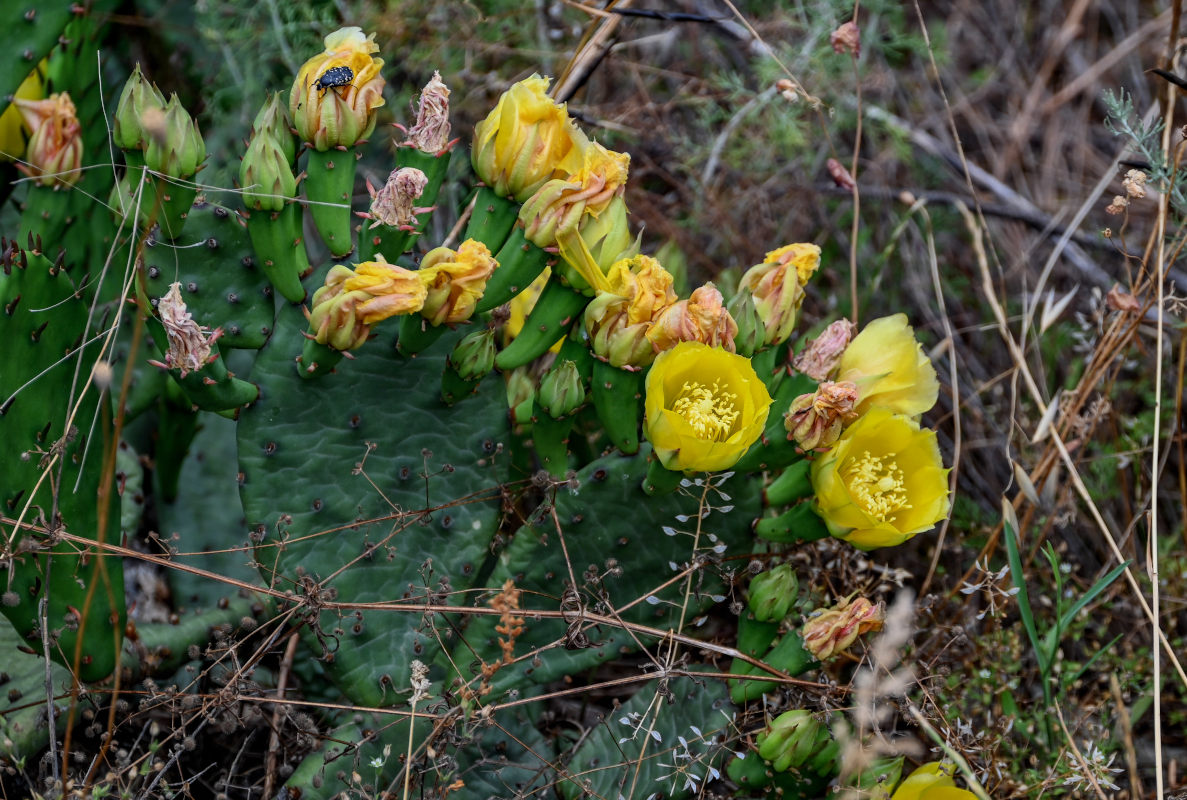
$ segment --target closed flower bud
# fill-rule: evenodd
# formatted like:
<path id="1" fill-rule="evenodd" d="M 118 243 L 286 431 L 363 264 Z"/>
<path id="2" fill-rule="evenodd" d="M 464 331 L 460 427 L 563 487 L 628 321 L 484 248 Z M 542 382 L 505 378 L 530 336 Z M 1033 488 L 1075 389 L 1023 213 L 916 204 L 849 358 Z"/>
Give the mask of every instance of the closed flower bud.
<path id="1" fill-rule="evenodd" d="M 289 110 L 299 136 L 321 152 L 337 147 L 351 147 L 371 135 L 376 121 L 376 109 L 384 104 L 383 91 L 384 79 L 380 73 L 384 60 L 373 55 L 380 50 L 374 39 L 374 34 L 364 35 L 360 27 L 343 27 L 326 36 L 324 52 L 311 58 L 301 67 L 290 91 Z"/>
<path id="2" fill-rule="evenodd" d="M 143 120 L 145 112 L 150 109 L 163 111 L 166 105 L 164 96 L 155 85 L 148 82 L 142 74 L 138 63 L 126 83 L 117 106 L 112 126 L 112 138 L 114 143 L 123 150 L 143 150 L 147 144 Z"/>
<path id="3" fill-rule="evenodd" d="M 724 306 L 722 295 L 711 282 L 693 291 L 689 299 L 676 302 L 664 309 L 654 321 L 647 335 L 657 353 L 664 352 L 680 342 L 699 342 L 712 347 L 720 347 L 731 353 L 735 351 L 734 339 L 738 331 L 738 326 Z"/>
<path id="4" fill-rule="evenodd" d="M 784 418 L 785 427 L 788 432 L 788 439 L 796 442 L 803 451 L 825 451 L 837 441 L 845 424 L 857 418 L 858 414 L 854 409 L 857 397 L 856 385 L 848 381 L 822 383 L 815 393 L 801 395 L 794 400 Z"/>
<path id="5" fill-rule="evenodd" d="M 164 356 L 165 362 L 159 366 L 178 369 L 182 378 L 190 372 L 199 370 L 218 356 L 213 352 L 213 346 L 222 333 L 220 328 L 212 332 L 194 321 L 180 293 L 180 282 L 171 284 L 169 291 L 158 302 L 157 313 L 166 332 L 168 347 Z"/>
<path id="6" fill-rule="evenodd" d="M 435 155 L 445 150 L 450 141 L 449 100 L 450 91 L 442 80 L 439 72 L 435 71 L 432 78 L 420 94 L 416 123 L 408 131 L 408 139 L 404 144 L 415 148 L 423 152 Z"/>
<path id="7" fill-rule="evenodd" d="M 860 38 L 858 26 L 853 21 L 847 21 L 830 34 L 830 43 L 834 51 L 838 54 L 850 54 L 856 57 L 860 55 Z"/>
<path id="8" fill-rule="evenodd" d="M 422 170 L 411 167 L 405 167 L 391 172 L 383 187 L 373 194 L 370 215 L 374 221 L 371 228 L 381 224 L 393 227 L 408 228 L 416 224 L 415 212 L 415 201 L 421 197 L 429 181 Z"/>
<path id="9" fill-rule="evenodd" d="M 574 235 L 586 214 L 596 218 L 606 211 L 611 202 L 623 192 L 629 169 L 630 155 L 609 150 L 595 142 L 591 142 L 583 149 L 581 167 L 569 177 L 552 179 L 544 184 L 524 202 L 519 218 L 525 227 L 525 238 L 543 248 L 555 245 L 561 238 Z"/>
<path id="10" fill-rule="evenodd" d="M 930 409 L 938 398 L 939 386 L 935 369 L 917 341 L 904 313 L 873 320 L 855 337 L 842 354 L 838 369 L 838 380 L 853 381 L 858 387 L 858 414 L 864 414 L 872 408 L 881 407 L 902 415 L 917 417 Z"/>
<path id="11" fill-rule="evenodd" d="M 25 155 L 26 141 L 26 129 L 19 108 L 14 104 L 9 105 L 0 115 L 0 162 L 7 162 L 20 159 Z M 43 72 L 45 65 L 44 60 L 20 84 L 13 96 L 13 100 L 36 100 L 44 97 Z"/>
<path id="12" fill-rule="evenodd" d="M 261 108 L 254 120 L 252 126 L 253 136 L 267 135 L 274 139 L 290 166 L 295 165 L 297 153 L 297 143 L 292 131 L 292 125 L 282 93 L 276 91 Z"/>
<path id="13" fill-rule="evenodd" d="M 798 591 L 798 581 L 794 571 L 790 564 L 782 564 L 768 571 L 759 574 L 752 579 L 749 586 L 749 608 L 757 620 L 764 622 L 778 622 L 784 619 L 797 597 Z"/>
<path id="14" fill-rule="evenodd" d="M 194 176 L 206 156 L 205 144 L 196 123 L 182 106 L 176 94 L 173 94 L 164 109 L 163 118 L 158 126 L 156 122 L 145 126 L 145 164 L 150 169 L 172 178 L 184 179 Z M 154 116 L 150 109 L 147 116 Z"/>
<path id="15" fill-rule="evenodd" d="M 881 602 L 874 604 L 864 597 L 858 597 L 811 617 L 805 622 L 802 633 L 804 647 L 818 660 L 823 661 L 849 648 L 862 633 L 881 630 L 885 614 L 884 606 Z"/>
<path id="16" fill-rule="evenodd" d="M 455 324 L 469 319 L 485 289 L 487 281 L 498 264 L 484 243 L 472 239 L 464 241 L 457 251 L 443 247 L 435 248 L 424 256 L 418 275 L 426 288 L 427 293 L 420 314 L 433 325 Z"/>
<path id="17" fill-rule="evenodd" d="M 257 131 L 252 138 L 240 166 L 239 180 L 243 190 L 244 201 L 249 210 L 255 210 L 276 212 L 283 209 L 287 199 L 295 198 L 297 191 L 296 180 L 283 149 L 272 135 Z"/>
<path id="18" fill-rule="evenodd" d="M 585 325 L 593 352 L 617 368 L 635 368 L 647 366 L 655 359 L 655 352 L 646 336 L 652 321 L 662 310 L 676 301 L 676 295 L 672 289 L 673 279 L 654 258 L 641 255 L 615 262 L 607 276 L 609 290 L 598 293 L 585 311 Z"/>
<path id="19" fill-rule="evenodd" d="M 579 408 L 586 400 L 586 390 L 575 362 L 567 359 L 554 363 L 553 367 L 542 377 L 537 395 L 537 402 L 554 418 L 559 419 L 569 415 Z"/>
<path id="20" fill-rule="evenodd" d="M 465 380 L 474 381 L 488 374 L 493 368 L 497 348 L 495 342 L 493 329 L 485 328 L 468 334 L 459 341 L 448 358 L 449 365 Z"/>
<path id="21" fill-rule="evenodd" d="M 765 345 L 765 328 L 761 317 L 755 304 L 753 294 L 747 289 L 741 289 L 728 301 L 727 310 L 739 328 L 734 340 L 736 353 L 749 357 L 752 356 Z"/>
<path id="22" fill-rule="evenodd" d="M 820 265 L 820 248 L 812 244 L 797 243 L 788 245 L 768 253 L 763 263 L 748 270 L 741 279 L 739 289 L 748 289 L 753 295 L 756 308 L 764 326 L 764 343 L 768 345 L 779 344 L 787 339 L 794 328 L 797 315 L 804 298 L 803 286 Z"/>
<path id="23" fill-rule="evenodd" d="M 26 125 L 31 131 L 24 163 L 16 165 L 21 172 L 36 179 L 38 184 L 44 186 L 72 186 L 81 178 L 82 144 L 81 127 L 76 116 L 75 107 L 68 93 L 63 92 L 42 100 L 28 100 L 18 99 L 14 101 Z"/>
<path id="24" fill-rule="evenodd" d="M 485 119 L 476 126 L 472 152 L 472 163 L 478 177 L 497 194 L 523 202 L 547 181 L 558 176 L 566 177 L 581 165 L 581 153 L 588 141 L 570 119 L 564 105 L 555 103 L 547 94 L 550 79 L 534 75 L 511 86 L 500 98 L 496 106 Z"/>
<path id="25" fill-rule="evenodd" d="M 828 728 L 807 710 L 798 709 L 783 713 L 769 724 L 767 728 L 755 738 L 759 756 L 770 762 L 774 771 L 784 772 L 790 769 L 808 770 L 820 775 L 828 775 L 835 771 L 839 748 Z"/>
<path id="26" fill-rule="evenodd" d="M 530 420 L 537 389 L 530 364 L 513 369 L 505 375 L 505 384 L 507 404 L 513 420 L 519 424 L 523 424 Z"/>
<path id="27" fill-rule="evenodd" d="M 853 323 L 844 318 L 831 323 L 816 339 L 811 340 L 803 351 L 793 359 L 793 368 L 818 382 L 828 380 L 838 369 L 841 357 L 851 340 L 856 329 Z"/>
<path id="28" fill-rule="evenodd" d="M 341 265 L 334 266 L 327 275 L 325 283 L 313 296 L 310 324 L 317 342 L 342 350 L 356 349 L 368 339 L 371 325 L 393 316 L 418 312 L 423 305 L 427 293 L 419 273 L 380 261 L 359 263 L 354 270 Z"/>

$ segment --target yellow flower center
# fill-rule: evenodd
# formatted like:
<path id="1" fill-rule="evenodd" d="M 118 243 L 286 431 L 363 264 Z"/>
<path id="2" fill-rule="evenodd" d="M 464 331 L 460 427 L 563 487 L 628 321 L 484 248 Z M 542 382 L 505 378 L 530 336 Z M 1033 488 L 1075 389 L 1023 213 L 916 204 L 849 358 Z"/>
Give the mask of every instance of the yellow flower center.
<path id="1" fill-rule="evenodd" d="M 907 501 L 904 474 L 895 461 L 872 455 L 867 450 L 862 456 L 854 459 L 846 469 L 846 481 L 851 493 L 871 516 L 882 522 L 902 510 L 913 507 Z"/>
<path id="2" fill-rule="evenodd" d="M 712 387 L 706 387 L 698 382 L 685 382 L 673 404 L 672 409 L 689 423 L 699 438 L 710 441 L 725 441 L 731 434 L 740 412 L 735 407 L 737 395 L 721 388 L 718 381 L 714 381 Z"/>

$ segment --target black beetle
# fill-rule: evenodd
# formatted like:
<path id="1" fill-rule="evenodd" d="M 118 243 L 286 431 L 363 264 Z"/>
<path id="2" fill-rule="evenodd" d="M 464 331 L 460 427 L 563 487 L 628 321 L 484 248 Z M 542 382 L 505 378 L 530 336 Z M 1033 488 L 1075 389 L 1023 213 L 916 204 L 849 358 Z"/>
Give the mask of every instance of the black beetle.
<path id="1" fill-rule="evenodd" d="M 324 94 L 325 90 L 335 87 L 350 85 L 354 78 L 354 72 L 350 67 L 344 66 L 337 66 L 329 69 L 311 84 Z"/>

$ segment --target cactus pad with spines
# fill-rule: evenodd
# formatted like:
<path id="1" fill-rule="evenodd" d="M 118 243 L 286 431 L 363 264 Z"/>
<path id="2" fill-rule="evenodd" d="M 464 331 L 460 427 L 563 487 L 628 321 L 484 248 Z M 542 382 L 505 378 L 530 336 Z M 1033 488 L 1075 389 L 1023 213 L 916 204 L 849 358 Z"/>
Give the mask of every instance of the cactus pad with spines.
<path id="1" fill-rule="evenodd" d="M 224 334 L 219 340 L 220 348 L 260 348 L 271 334 L 275 316 L 272 286 L 258 266 L 245 226 L 235 212 L 214 204 L 198 202 L 191 209 L 182 239 L 173 243 L 151 240 L 144 250 L 146 288 L 153 302 L 165 295 L 173 282 L 180 282 L 182 296 L 190 313 L 198 324 L 211 329 L 222 328 Z"/>
<path id="2" fill-rule="evenodd" d="M 481 570 L 498 523 L 498 488 L 507 457 L 500 451 L 507 435 L 499 390 L 487 385 L 449 410 L 440 399 L 440 374 L 458 332 L 451 333 L 430 352 L 408 361 L 401 358 L 382 334 L 342 361 L 336 374 L 303 380 L 292 366 L 307 324 L 297 309 L 282 307 L 275 336 L 260 353 L 250 378 L 260 386 L 261 396 L 240 418 L 238 444 L 244 508 L 257 545 L 255 553 L 265 584 L 303 596 L 302 583 L 321 581 L 338 603 L 426 603 L 426 594 L 444 591 L 439 581 L 447 578 L 453 592 L 466 588 Z M 413 658 L 429 663 L 450 626 L 412 611 L 375 610 L 314 613 L 316 635 L 307 624 L 304 629 L 317 654 L 333 660 L 328 669 L 347 696 L 366 706 L 398 702 L 398 683 Z M 431 602 L 457 604 L 458 597 L 446 591 Z"/>

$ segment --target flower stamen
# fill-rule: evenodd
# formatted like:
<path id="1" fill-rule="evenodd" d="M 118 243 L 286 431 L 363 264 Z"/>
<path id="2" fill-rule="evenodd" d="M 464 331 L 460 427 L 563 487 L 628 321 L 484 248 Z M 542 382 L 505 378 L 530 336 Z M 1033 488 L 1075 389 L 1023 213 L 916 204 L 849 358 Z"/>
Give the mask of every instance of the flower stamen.
<path id="1" fill-rule="evenodd" d="M 847 469 L 848 483 L 851 493 L 870 515 L 881 522 L 885 522 L 900 511 L 913 508 L 907 499 L 904 473 L 894 460 L 885 460 L 866 451 L 861 456 L 855 459 Z"/>
<path id="2" fill-rule="evenodd" d="M 698 437 L 710 441 L 725 441 L 732 433 L 740 412 L 735 407 L 738 394 L 726 391 L 715 380 L 711 388 L 695 381 L 684 383 L 671 409 L 681 416 L 693 427 Z"/>

